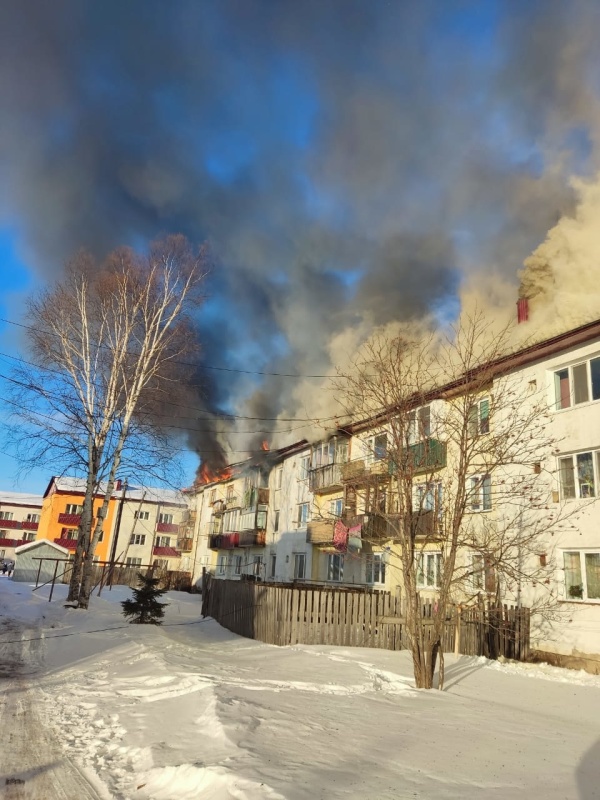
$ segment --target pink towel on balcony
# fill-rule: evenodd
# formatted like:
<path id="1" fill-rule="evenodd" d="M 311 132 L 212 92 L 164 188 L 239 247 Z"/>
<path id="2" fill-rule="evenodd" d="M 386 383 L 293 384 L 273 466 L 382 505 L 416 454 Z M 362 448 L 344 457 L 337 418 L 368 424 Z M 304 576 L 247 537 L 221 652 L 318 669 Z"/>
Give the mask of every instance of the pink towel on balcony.
<path id="1" fill-rule="evenodd" d="M 345 552 L 347 550 L 348 538 L 348 529 L 340 519 L 335 524 L 334 528 L 333 541 L 335 548 L 339 551 Z"/>

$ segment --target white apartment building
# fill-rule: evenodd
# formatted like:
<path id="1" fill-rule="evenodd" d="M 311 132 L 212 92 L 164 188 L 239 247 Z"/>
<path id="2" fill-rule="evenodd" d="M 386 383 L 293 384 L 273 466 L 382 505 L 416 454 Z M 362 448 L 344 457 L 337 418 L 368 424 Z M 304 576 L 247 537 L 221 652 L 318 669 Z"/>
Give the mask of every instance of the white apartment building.
<path id="1" fill-rule="evenodd" d="M 14 560 L 14 551 L 16 547 L 35 539 L 39 525 L 43 499 L 41 495 L 37 495 L 7 491 L 2 491 L 0 495 L 0 560 Z"/>

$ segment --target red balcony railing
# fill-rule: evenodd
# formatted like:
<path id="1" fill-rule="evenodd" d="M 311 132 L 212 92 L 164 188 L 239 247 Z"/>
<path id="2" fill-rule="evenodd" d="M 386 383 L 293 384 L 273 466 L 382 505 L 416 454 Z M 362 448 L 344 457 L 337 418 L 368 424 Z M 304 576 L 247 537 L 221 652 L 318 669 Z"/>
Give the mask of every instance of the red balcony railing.
<path id="1" fill-rule="evenodd" d="M 0 528 L 5 529 L 21 529 L 21 521 L 16 520 L 4 519 L 0 519 Z"/>
<path id="2" fill-rule="evenodd" d="M 156 527 L 156 531 L 162 533 L 179 533 L 179 526 L 175 524 L 162 522 L 157 522 Z"/>
<path id="3" fill-rule="evenodd" d="M 69 539 L 57 537 L 53 540 L 58 545 L 70 550 L 76 550 L 77 546 L 77 539 Z"/>
<path id="4" fill-rule="evenodd" d="M 59 513 L 58 518 L 58 522 L 65 525 L 72 526 L 79 526 L 81 521 L 81 514 Z"/>
<path id="5" fill-rule="evenodd" d="M 29 521 L 28 522 L 27 520 L 22 522 L 22 528 L 25 530 L 30 530 L 37 531 L 39 527 L 39 522 Z"/>

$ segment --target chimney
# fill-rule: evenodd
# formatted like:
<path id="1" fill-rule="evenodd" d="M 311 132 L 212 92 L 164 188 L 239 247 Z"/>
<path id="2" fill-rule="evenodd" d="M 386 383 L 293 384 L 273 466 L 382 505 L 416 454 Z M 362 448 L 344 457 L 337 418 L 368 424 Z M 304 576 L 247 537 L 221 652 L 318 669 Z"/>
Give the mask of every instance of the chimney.
<path id="1" fill-rule="evenodd" d="M 517 320 L 518 324 L 522 323 L 527 321 L 529 316 L 528 298 L 524 297 L 518 299 L 517 304 Z"/>

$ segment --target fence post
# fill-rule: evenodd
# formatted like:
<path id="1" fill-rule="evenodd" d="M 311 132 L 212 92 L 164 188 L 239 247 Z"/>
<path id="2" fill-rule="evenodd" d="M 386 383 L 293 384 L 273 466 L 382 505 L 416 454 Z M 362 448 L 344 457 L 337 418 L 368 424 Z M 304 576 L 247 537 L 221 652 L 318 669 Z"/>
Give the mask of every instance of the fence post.
<path id="1" fill-rule="evenodd" d="M 458 605 L 456 608 L 456 626 L 455 631 L 454 656 L 458 656 L 460 652 L 461 621 L 462 610 L 462 606 Z"/>
<path id="2" fill-rule="evenodd" d="M 56 558 L 55 562 L 55 566 L 53 578 L 52 580 L 52 584 L 49 597 L 49 602 L 51 602 L 57 573 L 59 561 Z"/>

